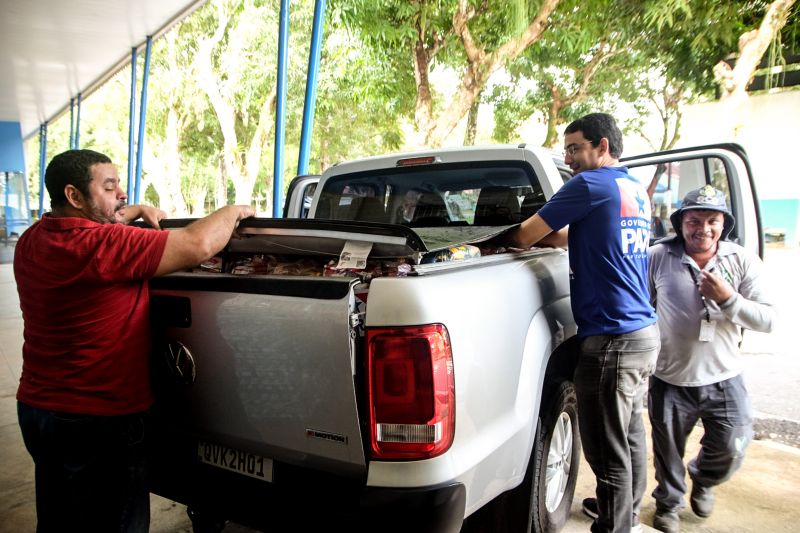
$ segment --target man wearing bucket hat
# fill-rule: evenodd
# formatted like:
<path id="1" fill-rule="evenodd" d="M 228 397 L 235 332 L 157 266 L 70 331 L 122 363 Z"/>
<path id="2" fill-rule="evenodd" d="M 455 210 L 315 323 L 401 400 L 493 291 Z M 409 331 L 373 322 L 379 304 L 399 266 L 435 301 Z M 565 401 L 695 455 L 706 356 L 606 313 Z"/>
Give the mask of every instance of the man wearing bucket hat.
<path id="1" fill-rule="evenodd" d="M 742 463 L 746 447 L 753 436 L 751 407 L 741 374 L 743 369 L 739 348 L 740 327 L 768 333 L 773 327 L 775 312 L 764 290 L 761 260 L 754 254 L 726 239 L 736 223 L 727 206 L 724 193 L 707 185 L 686 194 L 681 207 L 669 217 L 677 235 L 661 241 L 649 249 L 649 286 L 652 302 L 656 309 L 661 337 L 661 347 L 655 372 L 650 379 L 648 407 L 652 428 L 657 486 L 653 493 L 657 503 L 653 527 L 664 532 L 678 532 L 680 527 L 679 511 L 685 507 L 684 496 L 687 490 L 683 457 L 688 436 L 699 419 L 703 421 L 704 434 L 698 455 L 688 462 L 688 471 L 692 484 L 690 501 L 693 512 L 703 518 L 710 516 L 714 505 L 713 487 L 729 479 Z"/>

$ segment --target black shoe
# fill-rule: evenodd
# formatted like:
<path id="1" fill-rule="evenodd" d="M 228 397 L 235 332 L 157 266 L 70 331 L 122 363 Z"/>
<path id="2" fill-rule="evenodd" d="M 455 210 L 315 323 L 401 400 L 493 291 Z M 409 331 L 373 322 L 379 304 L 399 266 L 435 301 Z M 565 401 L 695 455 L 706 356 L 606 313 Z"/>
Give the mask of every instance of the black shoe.
<path id="1" fill-rule="evenodd" d="M 690 502 L 692 510 L 698 517 L 705 518 L 709 517 L 712 513 L 714 508 L 715 498 L 711 487 L 704 487 L 695 482 L 694 481 L 690 497 Z"/>
<path id="2" fill-rule="evenodd" d="M 653 521 L 653 526 L 656 530 L 667 533 L 679 533 L 680 529 L 680 520 L 677 512 L 665 511 L 661 511 L 657 509 Z"/>
<path id="3" fill-rule="evenodd" d="M 582 510 L 584 514 L 593 519 L 597 519 L 599 514 L 598 509 L 597 502 L 596 498 L 591 497 L 589 498 L 585 498 L 582 502 Z"/>

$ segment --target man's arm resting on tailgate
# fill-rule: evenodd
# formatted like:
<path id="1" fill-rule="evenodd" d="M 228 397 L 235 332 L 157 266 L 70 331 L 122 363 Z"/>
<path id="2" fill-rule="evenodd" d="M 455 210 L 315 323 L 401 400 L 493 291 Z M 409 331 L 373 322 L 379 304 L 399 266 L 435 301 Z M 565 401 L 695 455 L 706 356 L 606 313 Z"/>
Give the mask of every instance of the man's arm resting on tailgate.
<path id="1" fill-rule="evenodd" d="M 224 207 L 184 228 L 170 231 L 165 249 L 155 276 L 163 275 L 200 264 L 224 248 L 231 238 L 235 229 L 241 220 L 255 215 L 255 210 L 251 206 L 237 205 L 230 205 Z"/>
<path id="2" fill-rule="evenodd" d="M 510 237 L 515 247 L 526 249 L 535 244 L 539 244 L 549 246 L 566 248 L 568 239 L 568 228 L 562 228 L 557 231 L 553 231 L 551 227 L 537 213 L 522 222 L 515 232 Z"/>

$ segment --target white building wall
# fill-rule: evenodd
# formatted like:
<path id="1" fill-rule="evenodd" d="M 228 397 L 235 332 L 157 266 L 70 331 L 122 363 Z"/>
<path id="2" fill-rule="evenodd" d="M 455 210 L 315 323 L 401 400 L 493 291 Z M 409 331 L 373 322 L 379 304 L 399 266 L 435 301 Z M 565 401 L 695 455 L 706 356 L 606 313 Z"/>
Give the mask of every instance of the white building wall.
<path id="1" fill-rule="evenodd" d="M 742 145 L 747 152 L 754 172 L 760 199 L 800 199 L 800 100 L 800 91 L 786 91 L 769 94 L 751 95 L 734 117 L 729 117 L 724 105 L 718 102 L 689 105 L 684 112 L 680 138 L 676 147 L 681 147 L 718 142 L 736 142 Z M 735 131 L 731 133 L 728 127 L 731 123 L 734 118 Z"/>

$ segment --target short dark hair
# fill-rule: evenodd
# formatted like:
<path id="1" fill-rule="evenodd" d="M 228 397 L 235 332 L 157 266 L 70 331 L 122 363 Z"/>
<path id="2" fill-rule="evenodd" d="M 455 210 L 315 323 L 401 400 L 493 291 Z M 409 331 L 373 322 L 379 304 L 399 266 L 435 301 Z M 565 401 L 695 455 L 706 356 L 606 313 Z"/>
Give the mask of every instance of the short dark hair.
<path id="1" fill-rule="evenodd" d="M 598 146 L 601 139 L 604 137 L 608 139 L 610 155 L 616 159 L 620 157 L 623 151 L 623 144 L 622 135 L 613 116 L 605 113 L 591 113 L 580 118 L 569 124 L 565 130 L 565 133 L 569 133 L 582 132 L 584 137 L 591 142 L 594 147 Z"/>
<path id="2" fill-rule="evenodd" d="M 108 156 L 92 150 L 84 149 L 69 150 L 56 155 L 48 164 L 45 175 L 45 184 L 51 200 L 51 209 L 67 206 L 67 201 L 64 191 L 65 187 L 70 184 L 80 191 L 86 198 L 90 198 L 89 186 L 91 179 L 90 169 L 92 165 L 112 162 Z"/>

